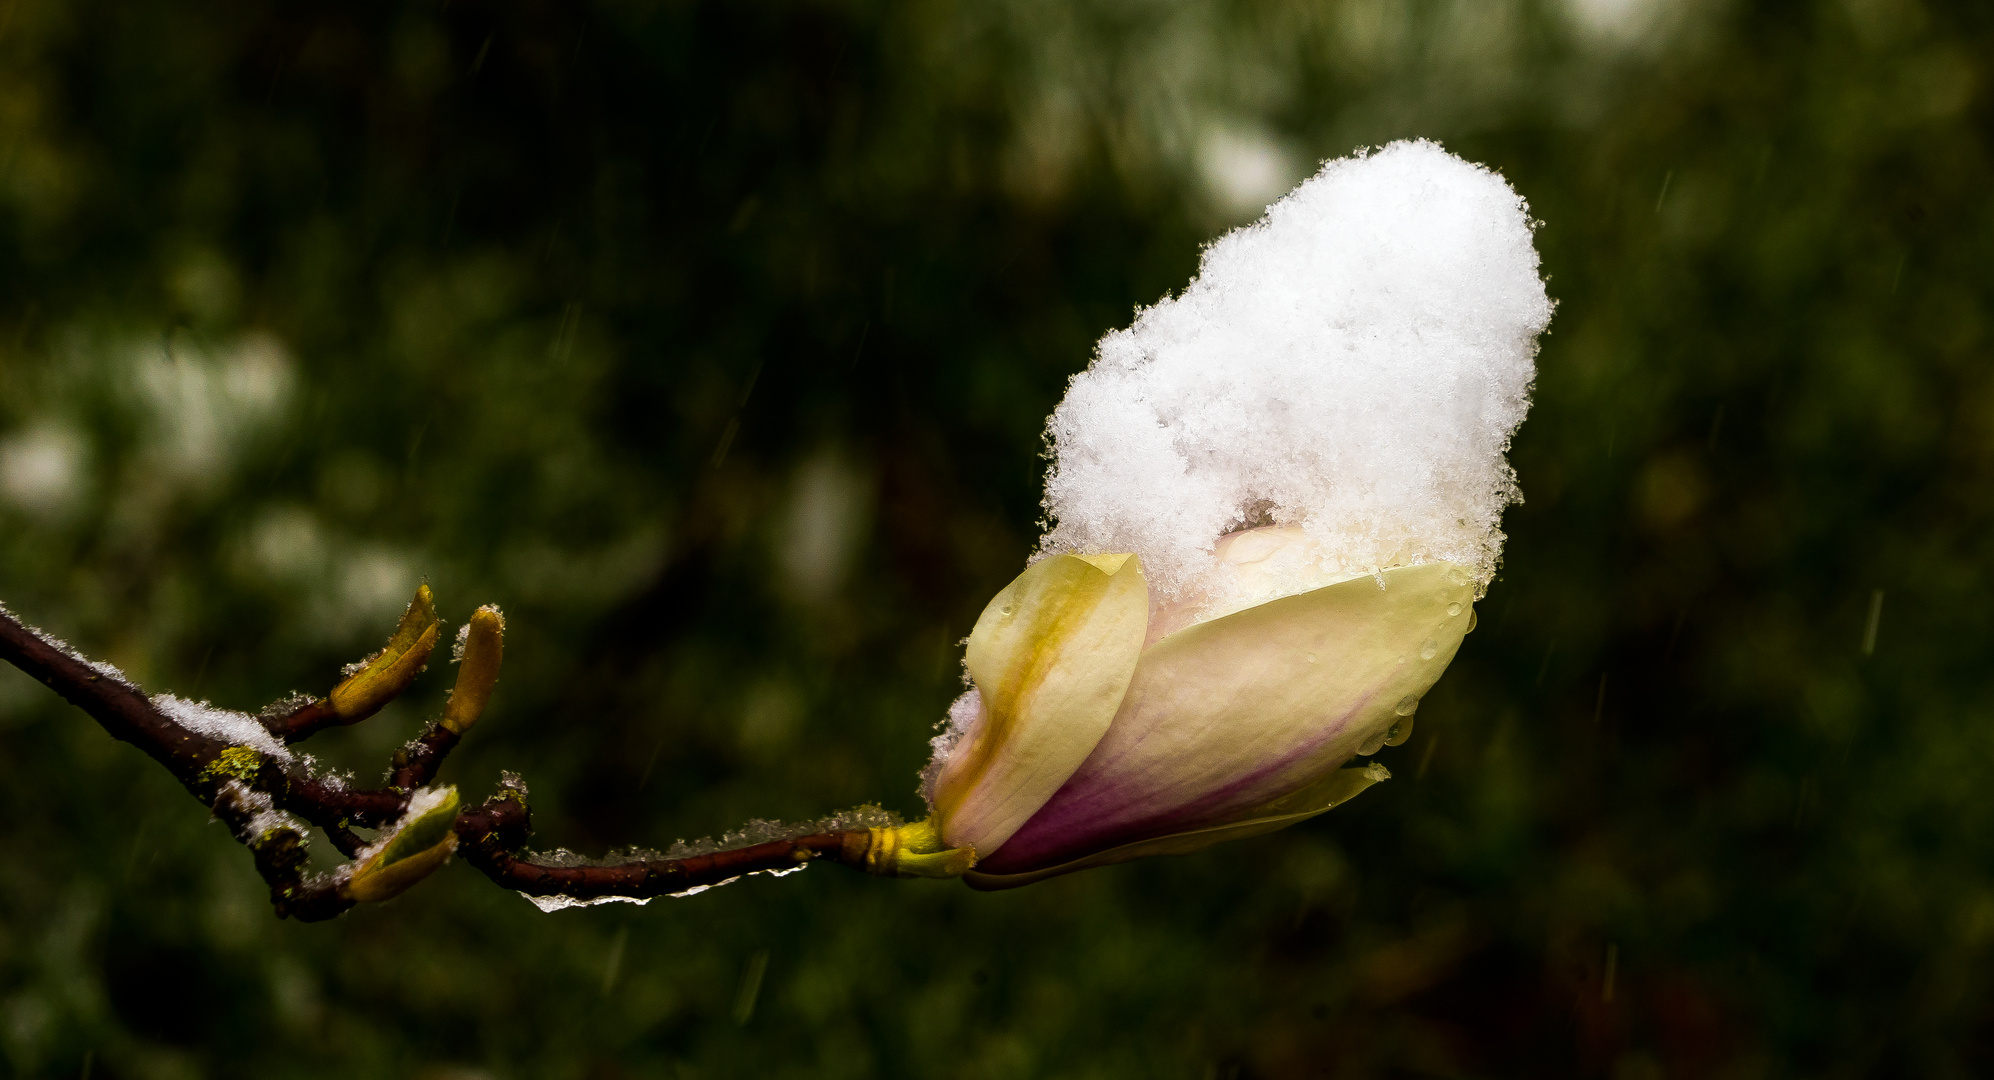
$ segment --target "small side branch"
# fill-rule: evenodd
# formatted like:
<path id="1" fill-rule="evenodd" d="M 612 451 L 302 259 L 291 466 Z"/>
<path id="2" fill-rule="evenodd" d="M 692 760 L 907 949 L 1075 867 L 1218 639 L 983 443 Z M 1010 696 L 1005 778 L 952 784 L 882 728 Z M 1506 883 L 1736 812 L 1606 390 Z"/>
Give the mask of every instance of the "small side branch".
<path id="1" fill-rule="evenodd" d="M 271 734 L 287 744 L 302 741 L 321 730 L 351 722 L 341 717 L 328 699 L 313 699 L 308 697 L 280 702 L 266 709 L 258 718 Z"/>
<path id="2" fill-rule="evenodd" d="M 502 654 L 503 620 L 495 608 L 480 608 L 460 639 L 459 675 L 444 715 L 392 757 L 385 789 L 358 790 L 293 767 L 254 726 L 287 745 L 320 731 L 365 720 L 402 692 L 423 669 L 440 633 L 432 596 L 424 585 L 383 650 L 352 668 L 325 698 L 295 696 L 252 718 L 234 713 L 248 732 L 193 720 L 169 697 L 156 701 L 108 666 L 97 664 L 27 626 L 0 606 L 0 658 L 31 674 L 97 720 L 112 736 L 137 746 L 166 768 L 248 848 L 278 916 L 310 921 L 332 918 L 359 903 L 388 899 L 421 880 L 456 853 L 500 886 L 538 898 L 560 897 L 583 903 L 610 897 L 643 899 L 707 888 L 751 873 L 789 870 L 822 858 L 871 873 L 893 873 L 891 861 L 881 862 L 880 829 L 837 829 L 806 835 L 677 859 L 634 859 L 568 866 L 524 853 L 532 822 L 524 785 L 508 774 L 498 794 L 481 806 L 460 810 L 454 788 L 430 787 L 449 754 L 483 713 L 496 682 Z M 308 872 L 306 824 L 317 827 L 349 862 L 316 877 Z M 351 831 L 356 827 L 383 830 L 372 843 Z"/>
<path id="3" fill-rule="evenodd" d="M 280 815 L 272 814 L 272 802 L 267 794 L 251 789 L 237 780 L 226 783 L 212 806 L 215 814 L 252 853 L 257 870 L 269 887 L 273 907 L 279 917 L 291 917 L 307 922 L 332 918 L 355 905 L 353 900 L 341 895 L 337 876 L 308 882 L 305 872 L 308 856 L 304 836 Z"/>
<path id="4" fill-rule="evenodd" d="M 420 737 L 396 752 L 392 759 L 391 785 L 395 788 L 409 792 L 426 785 L 432 780 L 446 757 L 461 740 L 461 735 L 439 722 L 429 725 Z"/>
<path id="5" fill-rule="evenodd" d="M 336 850 L 351 859 L 367 854 L 369 847 L 351 828 L 397 829 L 409 810 L 413 794 L 431 779 L 458 737 L 430 741 L 419 761 L 394 770 L 395 787 L 360 791 L 292 767 L 287 757 L 272 756 L 252 725 L 233 743 L 226 723 L 218 734 L 212 723 L 191 727 L 182 708 L 166 698 L 155 700 L 107 665 L 94 663 L 60 642 L 29 627 L 0 606 L 0 658 L 35 677 L 95 719 L 113 737 L 134 744 L 167 769 L 250 850 L 279 915 L 310 921 L 331 917 L 352 906 L 351 872 L 309 879 L 303 822 L 323 829 Z M 387 648 L 356 667 L 324 699 L 306 699 L 253 720 L 233 713 L 245 725 L 257 722 L 286 743 L 326 726 L 356 722 L 378 711 L 419 673 L 438 635 L 433 603 L 424 585 Z"/>
<path id="6" fill-rule="evenodd" d="M 617 896 L 643 900 L 719 885 L 750 873 L 791 870 L 820 858 L 858 869 L 867 870 L 866 857 L 873 844 L 872 830 L 861 829 L 808 835 L 679 859 L 633 860 L 594 865 L 552 865 L 515 854 L 530 829 L 524 798 L 508 791 L 475 810 L 461 813 L 457 819 L 458 854 L 496 884 L 535 897 L 562 897 L 582 903 Z"/>

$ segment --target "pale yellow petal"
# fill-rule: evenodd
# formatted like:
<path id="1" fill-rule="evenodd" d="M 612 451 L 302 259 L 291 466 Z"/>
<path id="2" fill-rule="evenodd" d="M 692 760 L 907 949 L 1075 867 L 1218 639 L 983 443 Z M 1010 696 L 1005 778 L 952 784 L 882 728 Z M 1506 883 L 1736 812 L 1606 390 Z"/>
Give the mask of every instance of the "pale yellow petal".
<path id="1" fill-rule="evenodd" d="M 1131 556 L 1061 556 L 1045 559 L 1027 569 L 988 604 L 969 639 L 966 662 L 983 704 L 983 717 L 952 751 L 936 779 L 933 795 L 935 813 L 948 846 L 995 850 L 1036 811 L 1088 756 L 1112 722 L 1140 656 L 1147 621 L 1148 595 L 1139 560 Z"/>
<path id="2" fill-rule="evenodd" d="M 1015 873 L 1060 864 L 1091 852 L 1211 826 L 1303 788 L 1339 765 L 1413 709 L 1452 659 L 1470 622 L 1474 578 L 1451 564 L 1430 564 L 1385 571 L 1270 602 L 1180 630 L 1145 651 L 1113 724 L 1080 769 L 1001 850 L 983 852 L 983 873 Z"/>

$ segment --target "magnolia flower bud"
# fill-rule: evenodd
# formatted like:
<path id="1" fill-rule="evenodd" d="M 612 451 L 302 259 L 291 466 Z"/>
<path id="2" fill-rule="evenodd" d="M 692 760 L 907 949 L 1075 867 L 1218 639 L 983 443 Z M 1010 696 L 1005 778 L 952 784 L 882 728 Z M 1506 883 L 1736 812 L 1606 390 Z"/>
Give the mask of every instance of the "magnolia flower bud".
<path id="1" fill-rule="evenodd" d="M 965 697 L 960 726 L 940 750 L 928 791 L 942 847 L 977 852 L 971 884 L 994 888 L 1150 854 L 1178 853 L 1284 826 L 1324 811 L 1389 775 L 1381 766 L 1339 769 L 1361 750 L 1373 750 L 1409 715 L 1452 658 L 1472 621 L 1473 577 L 1451 563 L 1395 568 L 1189 622 L 1144 645 L 1153 623 L 1181 617 L 1174 604 L 1152 607 L 1137 558 L 1055 556 L 1032 567 L 990 602 L 968 643 L 974 689 Z M 1307 542 L 1295 530 L 1268 528 L 1230 536 L 1220 550 L 1274 557 Z"/>
<path id="2" fill-rule="evenodd" d="M 1282 827 L 1327 810 L 1389 775 L 1381 765 L 1342 766 L 1407 736 L 1415 707 L 1455 655 L 1501 554 L 1500 513 L 1520 496 L 1503 454 L 1527 407 L 1536 338 L 1550 317 L 1524 204 L 1500 177 L 1421 141 L 1329 163 L 1257 222 L 1210 245 L 1194 282 L 1106 337 L 1049 422 L 1048 531 L 1039 560 L 989 604 L 967 643 L 972 690 L 956 703 L 923 784 L 933 817 L 909 829 L 909 849 L 952 854 L 923 866 L 970 864 L 970 884 L 996 889 L 1141 855 L 1177 853 Z"/>

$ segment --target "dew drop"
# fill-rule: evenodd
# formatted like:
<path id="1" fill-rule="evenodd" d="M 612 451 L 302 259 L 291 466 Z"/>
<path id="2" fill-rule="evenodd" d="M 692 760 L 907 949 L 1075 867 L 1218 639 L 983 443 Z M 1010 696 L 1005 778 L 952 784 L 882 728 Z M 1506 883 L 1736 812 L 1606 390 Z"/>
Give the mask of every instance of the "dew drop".
<path id="1" fill-rule="evenodd" d="M 1460 615 L 1463 607 L 1459 602 L 1452 602 L 1446 608 L 1448 616 L 1453 617 Z"/>
<path id="2" fill-rule="evenodd" d="M 1007 604 L 1000 609 L 1002 615 L 1011 615 L 1014 611 L 1014 605 Z"/>
<path id="3" fill-rule="evenodd" d="M 1393 746 L 1403 745 L 1410 737 L 1414 728 L 1415 717 L 1408 715 L 1394 723 L 1388 731 L 1384 745 Z"/>
<path id="4" fill-rule="evenodd" d="M 1432 639 L 1428 639 L 1422 646 L 1419 657 L 1423 660 L 1431 660 L 1437 653 L 1438 649 L 1438 645 L 1436 641 Z"/>
<path id="5" fill-rule="evenodd" d="M 1410 694 L 1401 698 L 1395 707 L 1395 713 L 1400 716 L 1409 716 L 1415 712 L 1419 703 L 1419 697 Z"/>
<path id="6" fill-rule="evenodd" d="M 1318 662 L 1318 655 L 1312 652 L 1307 654 L 1307 662 L 1313 664 Z"/>
<path id="7" fill-rule="evenodd" d="M 1478 612 L 1471 610 L 1469 616 L 1470 620 L 1464 633 L 1472 633 L 1476 628 L 1478 624 Z"/>
<path id="8" fill-rule="evenodd" d="M 1388 733 L 1384 731 L 1379 731 L 1366 739 L 1358 748 L 1357 754 L 1361 756 L 1369 756 L 1375 754 L 1386 744 Z"/>

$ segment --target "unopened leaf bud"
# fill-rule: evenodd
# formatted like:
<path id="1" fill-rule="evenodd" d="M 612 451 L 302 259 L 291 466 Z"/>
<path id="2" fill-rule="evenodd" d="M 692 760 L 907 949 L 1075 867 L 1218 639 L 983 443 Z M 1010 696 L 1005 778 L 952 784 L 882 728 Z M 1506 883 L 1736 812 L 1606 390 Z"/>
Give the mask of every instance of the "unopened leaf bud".
<path id="1" fill-rule="evenodd" d="M 402 692 L 423 669 L 438 640 L 439 626 L 431 588 L 426 583 L 421 585 L 386 647 L 336 686 L 329 697 L 330 706 L 343 722 L 351 723 L 373 714 Z"/>
<path id="2" fill-rule="evenodd" d="M 460 736 L 478 721 L 489 701 L 499 673 L 503 651 L 504 618 L 496 606 L 486 605 L 475 612 L 466 628 L 457 681 L 446 708 L 442 723 L 445 728 Z"/>
<path id="3" fill-rule="evenodd" d="M 454 851 L 458 839 L 453 828 L 460 800 L 455 787 L 417 791 L 399 823 L 361 854 L 352 872 L 338 890 L 344 898 L 361 903 L 388 900 L 422 880 L 442 865 Z"/>

